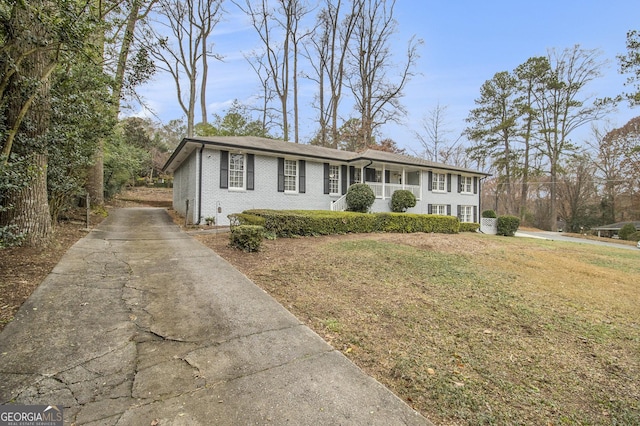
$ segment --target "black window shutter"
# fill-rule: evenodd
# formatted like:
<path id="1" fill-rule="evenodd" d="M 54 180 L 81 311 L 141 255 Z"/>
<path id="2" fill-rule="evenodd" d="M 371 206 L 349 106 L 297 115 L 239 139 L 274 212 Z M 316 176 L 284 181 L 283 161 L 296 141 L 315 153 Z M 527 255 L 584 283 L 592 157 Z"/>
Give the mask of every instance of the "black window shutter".
<path id="1" fill-rule="evenodd" d="M 449 203 L 446 208 L 447 215 L 450 216 L 451 216 L 451 206 Z"/>
<path id="2" fill-rule="evenodd" d="M 228 169 L 229 161 L 228 157 L 229 151 L 220 151 L 220 188 L 228 188 Z"/>
<path id="3" fill-rule="evenodd" d="M 329 163 L 324 163 L 324 194 L 329 194 L 330 192 L 329 169 L 330 171 Z"/>
<path id="4" fill-rule="evenodd" d="M 457 216 L 460 220 L 461 216 L 461 205 L 458 205 L 457 208 Z"/>
<path id="5" fill-rule="evenodd" d="M 342 165 L 341 168 L 341 177 L 342 195 L 346 194 L 348 187 L 348 182 L 347 178 L 348 168 L 346 165 Z"/>
<path id="6" fill-rule="evenodd" d="M 254 190 L 254 169 L 255 171 L 254 164 L 254 154 L 247 154 L 247 182 L 246 189 L 249 190 Z"/>
<path id="7" fill-rule="evenodd" d="M 277 160 L 277 188 L 278 192 L 284 192 L 284 158 L 279 157 Z"/>
<path id="8" fill-rule="evenodd" d="M 306 191 L 306 161 L 304 160 L 299 160 L 299 193 L 305 193 Z"/>
<path id="9" fill-rule="evenodd" d="M 433 176 L 433 172 L 431 171 L 429 171 L 428 174 L 428 190 L 431 191 L 432 191 Z"/>
<path id="10" fill-rule="evenodd" d="M 476 194 L 478 193 L 478 178 L 476 177 L 474 177 L 473 186 L 474 184 L 473 190 L 475 195 Z"/>
<path id="11" fill-rule="evenodd" d="M 376 178 L 375 177 L 375 169 L 369 168 L 365 168 L 365 182 L 375 182 Z"/>
<path id="12" fill-rule="evenodd" d="M 451 192 L 451 175 L 452 174 L 448 173 L 446 178 L 447 180 L 447 192 Z"/>
<path id="13" fill-rule="evenodd" d="M 473 222 L 478 223 L 478 216 L 477 212 L 478 208 L 477 206 L 473 206 Z"/>
<path id="14" fill-rule="evenodd" d="M 354 166 L 350 166 L 349 168 L 349 172 L 350 184 L 356 183 L 355 182 L 355 168 Z"/>
<path id="15" fill-rule="evenodd" d="M 458 193 L 461 193 L 462 191 L 462 176 L 460 175 L 458 175 Z"/>
<path id="16" fill-rule="evenodd" d="M 432 214 L 433 211 L 432 204 L 428 204 L 427 208 L 427 212 L 428 214 Z"/>
<path id="17" fill-rule="evenodd" d="M 385 183 L 390 183 L 390 170 L 385 170 Z"/>

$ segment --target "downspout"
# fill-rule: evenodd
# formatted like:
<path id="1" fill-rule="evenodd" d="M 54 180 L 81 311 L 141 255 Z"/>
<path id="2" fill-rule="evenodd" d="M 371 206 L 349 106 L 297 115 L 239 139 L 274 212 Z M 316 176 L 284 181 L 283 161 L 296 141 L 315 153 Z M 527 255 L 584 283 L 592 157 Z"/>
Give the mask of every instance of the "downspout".
<path id="1" fill-rule="evenodd" d="M 203 161 L 202 159 L 203 155 L 203 151 L 205 146 L 206 145 L 202 144 L 199 153 L 199 157 L 198 180 L 198 192 L 197 196 L 198 212 L 197 220 L 195 224 L 200 226 L 202 207 L 201 209 L 202 201 L 202 165 Z"/>
<path id="2" fill-rule="evenodd" d="M 488 176 L 486 176 L 481 178 L 480 178 L 478 182 L 478 210 L 479 218 L 481 218 L 481 211 L 482 211 L 481 207 L 482 185 L 482 181 L 488 178 Z"/>
<path id="3" fill-rule="evenodd" d="M 373 161 L 374 160 L 369 160 L 369 163 L 366 165 L 362 167 L 361 172 L 361 178 L 362 182 L 360 183 L 366 183 L 365 169 L 372 165 Z"/>
<path id="4" fill-rule="evenodd" d="M 478 217 L 479 221 L 477 221 L 481 224 L 482 222 L 482 210 L 481 206 L 482 186 L 482 181 L 486 179 L 489 176 L 481 177 L 478 181 Z M 483 232 L 482 232 L 481 225 L 478 229 L 479 233 L 485 233 Z"/>

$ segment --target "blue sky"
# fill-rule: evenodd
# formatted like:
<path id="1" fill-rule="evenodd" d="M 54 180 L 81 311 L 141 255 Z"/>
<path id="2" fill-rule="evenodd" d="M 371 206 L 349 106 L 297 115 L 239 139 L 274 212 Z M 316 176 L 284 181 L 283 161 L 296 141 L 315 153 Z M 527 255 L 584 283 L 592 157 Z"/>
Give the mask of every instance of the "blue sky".
<path id="1" fill-rule="evenodd" d="M 459 134 L 466 125 L 464 121 L 478 96 L 481 85 L 499 71 L 510 71 L 531 57 L 545 55 L 550 47 L 560 50 L 579 44 L 582 48 L 602 50 L 601 59 L 610 62 L 603 70 L 604 76 L 586 88 L 585 93 L 599 97 L 619 95 L 624 89 L 625 76 L 619 75 L 616 55 L 625 53 L 626 31 L 640 28 L 640 2 L 625 0 L 598 1 L 542 0 L 535 2 L 503 1 L 424 1 L 397 0 L 395 14 L 399 31 L 394 37 L 394 49 L 400 62 L 408 40 L 413 36 L 424 41 L 416 69 L 417 74 L 407 87 L 402 102 L 409 112 L 402 125 L 387 125 L 381 131 L 411 153 L 421 148 L 413 132 L 420 131 L 424 115 L 438 105 L 446 107 L 446 127 L 454 134 Z M 234 99 L 249 103 L 258 90 L 258 82 L 254 73 L 243 57 L 243 53 L 259 47 L 258 39 L 248 21 L 231 2 L 226 2 L 227 16 L 217 27 L 212 38 L 215 52 L 224 56 L 224 62 L 211 62 L 207 98 L 210 113 L 223 113 Z M 167 76 L 159 74 L 140 90 L 150 107 L 163 122 L 183 116 L 178 106 L 173 81 Z M 301 103 L 303 118 L 301 124 L 302 141 L 309 137 L 314 127 L 314 113 L 309 106 L 313 98 L 312 85 L 304 85 Z M 630 109 L 624 104 L 608 118 L 613 126 L 621 126 L 631 118 L 640 114 L 640 108 Z M 588 126 L 573 136 L 577 141 L 589 137 Z"/>

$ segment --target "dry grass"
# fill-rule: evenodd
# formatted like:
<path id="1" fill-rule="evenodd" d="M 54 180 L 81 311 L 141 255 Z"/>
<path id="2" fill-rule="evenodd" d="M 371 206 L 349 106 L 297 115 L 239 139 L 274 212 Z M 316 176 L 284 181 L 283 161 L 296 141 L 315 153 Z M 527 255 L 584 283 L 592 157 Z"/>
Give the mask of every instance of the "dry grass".
<path id="1" fill-rule="evenodd" d="M 640 424 L 640 252 L 558 242 L 468 234 L 450 235 L 426 234 L 377 234 L 269 240 L 261 252 L 249 254 L 228 248 L 227 235 L 201 235 L 196 238 L 217 251 L 332 344 L 436 424 Z"/>

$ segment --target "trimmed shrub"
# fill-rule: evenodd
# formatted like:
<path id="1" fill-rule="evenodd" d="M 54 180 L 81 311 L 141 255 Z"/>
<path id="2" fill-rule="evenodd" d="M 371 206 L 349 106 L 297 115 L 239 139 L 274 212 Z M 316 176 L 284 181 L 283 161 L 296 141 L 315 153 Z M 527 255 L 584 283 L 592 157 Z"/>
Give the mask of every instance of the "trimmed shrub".
<path id="1" fill-rule="evenodd" d="M 628 240 L 633 241 L 640 241 L 640 231 L 636 231 L 628 236 Z"/>
<path id="2" fill-rule="evenodd" d="M 497 235 L 510 236 L 514 236 L 520 224 L 520 219 L 515 216 L 510 216 L 501 216 L 497 218 Z"/>
<path id="3" fill-rule="evenodd" d="M 243 213 L 235 213 L 227 215 L 230 221 L 231 228 L 241 225 L 250 225 L 263 226 L 264 228 L 265 223 L 265 219 L 259 216 Z"/>
<path id="4" fill-rule="evenodd" d="M 265 229 L 261 226 L 251 225 L 240 225 L 232 228 L 230 235 L 230 244 L 231 246 L 242 250 L 246 252 L 254 252 L 259 250 L 261 246 Z"/>
<path id="5" fill-rule="evenodd" d="M 265 221 L 264 228 L 278 237 L 325 235 L 352 233 L 389 232 L 397 232 L 401 233 L 420 232 L 457 233 L 459 229 L 459 222 L 457 218 L 452 216 L 445 216 L 399 213 L 376 213 L 372 214 L 352 212 L 340 212 L 303 210 L 305 211 L 249 210 L 243 213 L 262 217 Z"/>
<path id="6" fill-rule="evenodd" d="M 369 211 L 375 200 L 375 195 L 372 189 L 367 185 L 363 183 L 358 183 L 350 186 L 347 191 L 346 198 L 347 207 L 348 211 L 365 213 Z"/>
<path id="7" fill-rule="evenodd" d="M 408 208 L 416 207 L 416 197 L 411 191 L 407 190 L 397 190 L 393 192 L 391 200 L 391 210 L 398 213 L 405 212 Z"/>
<path id="8" fill-rule="evenodd" d="M 479 229 L 480 225 L 479 223 L 469 222 L 461 222 L 459 228 L 459 232 L 475 232 Z"/>
<path id="9" fill-rule="evenodd" d="M 494 210 L 490 210 L 484 210 L 481 215 L 482 218 L 497 218 L 497 216 Z"/>
<path id="10" fill-rule="evenodd" d="M 623 226 L 622 227 L 618 233 L 619 237 L 624 240 L 629 240 L 631 235 L 635 233 L 636 231 L 635 225 L 631 223 L 628 223 Z"/>

